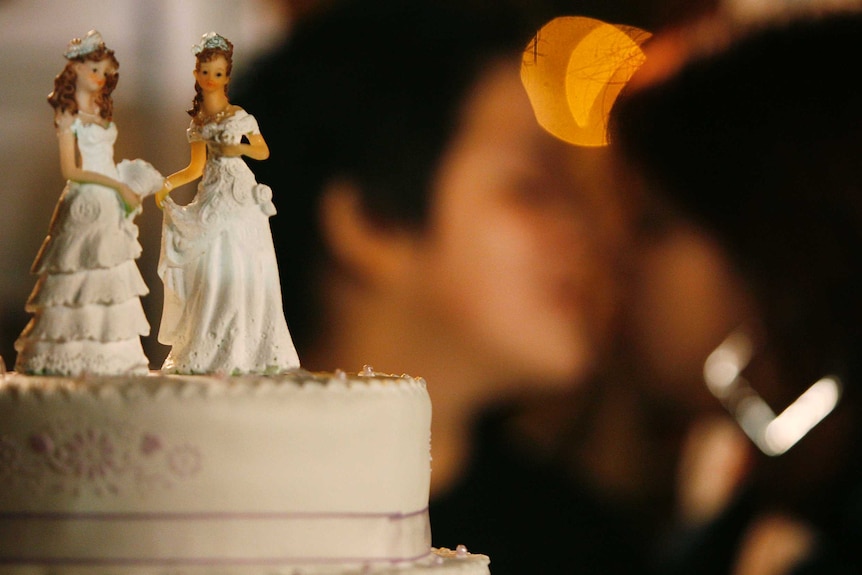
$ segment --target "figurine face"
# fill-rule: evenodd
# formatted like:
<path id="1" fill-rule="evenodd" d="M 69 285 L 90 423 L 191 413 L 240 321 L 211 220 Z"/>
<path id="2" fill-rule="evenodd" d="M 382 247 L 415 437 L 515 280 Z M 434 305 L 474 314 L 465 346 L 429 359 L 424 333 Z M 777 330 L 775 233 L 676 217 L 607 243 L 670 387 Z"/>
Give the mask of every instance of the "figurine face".
<path id="1" fill-rule="evenodd" d="M 515 65 L 507 63 L 486 76 L 463 111 L 461 126 L 442 159 L 428 222 L 418 243 L 415 274 L 426 287 L 424 311 L 432 310 L 444 325 L 452 352 L 464 353 L 464 360 L 496 372 L 496 380 L 569 383 L 583 375 L 596 354 L 596 343 L 607 335 L 609 321 L 610 267 L 614 260 L 612 244 L 605 242 L 607 207 L 599 204 L 612 195 L 597 176 L 605 149 L 574 149 L 544 132 L 536 122 Z M 574 166 L 572 153 L 590 154 Z"/>
<path id="2" fill-rule="evenodd" d="M 94 61 L 86 60 L 75 65 L 76 77 L 76 89 L 90 92 L 97 92 L 103 89 L 106 83 L 106 76 L 114 72 L 111 62 L 107 58 L 100 61 Z"/>
<path id="3" fill-rule="evenodd" d="M 208 61 L 200 63 L 194 71 L 194 76 L 198 84 L 204 92 L 224 91 L 226 86 L 229 82 L 229 77 L 227 73 L 228 65 L 227 60 L 222 56 L 217 56 Z"/>

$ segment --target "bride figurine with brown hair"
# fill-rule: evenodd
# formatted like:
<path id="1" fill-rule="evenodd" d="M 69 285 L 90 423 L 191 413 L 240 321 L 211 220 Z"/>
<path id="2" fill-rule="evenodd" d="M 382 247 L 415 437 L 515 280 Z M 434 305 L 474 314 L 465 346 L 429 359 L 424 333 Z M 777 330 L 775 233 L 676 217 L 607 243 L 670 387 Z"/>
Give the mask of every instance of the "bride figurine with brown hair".
<path id="1" fill-rule="evenodd" d="M 275 214 L 270 187 L 259 183 L 241 156 L 262 160 L 269 156 L 268 147 L 253 116 L 229 102 L 227 91 L 232 67 L 233 45 L 225 38 L 210 31 L 193 50 L 197 60 L 194 72 L 196 94 L 189 114 L 193 117 L 187 131 L 191 157 L 188 166 L 165 179 L 163 188 L 156 194 L 156 203 L 165 210 L 159 272 L 164 284 L 165 300 L 158 341 L 171 346 L 162 371 L 177 373 L 277 373 L 300 366 L 284 316 L 277 264 L 268 219 Z M 201 177 L 194 199 L 186 206 L 177 205 L 169 196 L 171 190 Z"/>
<path id="2" fill-rule="evenodd" d="M 22 373 L 60 375 L 147 373 L 148 363 L 139 338 L 150 330 L 139 298 L 149 292 L 134 261 L 142 254 L 133 218 L 139 211 L 141 197 L 156 190 L 162 178 L 148 163 L 138 160 L 114 163 L 113 147 L 118 131 L 112 119 L 112 93 L 117 84 L 119 63 L 98 32 L 91 31 L 84 38 L 71 41 L 64 55 L 68 63 L 56 78 L 48 102 L 54 109 L 54 123 L 58 138 L 61 173 L 68 182 L 56 207 L 47 236 L 31 269 L 39 278 L 25 308 L 34 315 L 14 345 L 17 351 L 16 370 Z"/>

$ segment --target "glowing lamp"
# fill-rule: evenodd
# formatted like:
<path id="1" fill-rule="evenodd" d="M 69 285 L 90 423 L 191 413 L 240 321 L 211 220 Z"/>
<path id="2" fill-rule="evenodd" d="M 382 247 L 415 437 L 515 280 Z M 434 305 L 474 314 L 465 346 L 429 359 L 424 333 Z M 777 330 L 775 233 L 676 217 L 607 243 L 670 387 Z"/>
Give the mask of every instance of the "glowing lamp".
<path id="1" fill-rule="evenodd" d="M 589 17 L 560 17 L 550 21 L 540 29 L 525 49 L 521 67 L 521 77 L 539 124 L 554 136 L 573 144 L 584 146 L 602 146 L 607 144 L 607 128 L 608 116 L 615 100 L 625 85 L 646 58 L 640 46 L 651 36 L 648 32 L 629 26 L 613 25 Z"/>

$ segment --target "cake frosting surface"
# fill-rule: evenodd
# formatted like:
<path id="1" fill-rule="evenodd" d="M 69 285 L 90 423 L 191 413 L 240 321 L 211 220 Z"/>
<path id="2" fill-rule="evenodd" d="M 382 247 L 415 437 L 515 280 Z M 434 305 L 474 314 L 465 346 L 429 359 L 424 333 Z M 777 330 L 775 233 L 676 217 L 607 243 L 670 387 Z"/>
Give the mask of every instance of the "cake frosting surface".
<path id="1" fill-rule="evenodd" d="M 488 573 L 486 556 L 431 550 L 428 511 L 431 405 L 423 379 L 375 374 L 315 374 L 298 370 L 277 376 L 187 376 L 152 374 L 147 376 L 60 378 L 10 374 L 0 381 L 0 573 L 262 573 Z"/>

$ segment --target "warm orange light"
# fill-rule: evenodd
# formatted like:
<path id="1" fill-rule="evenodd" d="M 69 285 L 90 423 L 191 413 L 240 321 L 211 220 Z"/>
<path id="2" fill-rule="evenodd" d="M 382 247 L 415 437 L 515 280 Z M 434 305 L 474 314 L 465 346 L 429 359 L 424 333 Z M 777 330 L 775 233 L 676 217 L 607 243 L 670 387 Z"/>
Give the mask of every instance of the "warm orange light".
<path id="1" fill-rule="evenodd" d="M 542 27 L 524 51 L 521 69 L 521 76 L 539 124 L 558 138 L 577 145 L 588 146 L 607 145 L 607 120 L 613 103 L 626 83 L 646 58 L 640 46 L 651 34 L 633 27 L 613 25 L 588 17 L 559 17 Z"/>

